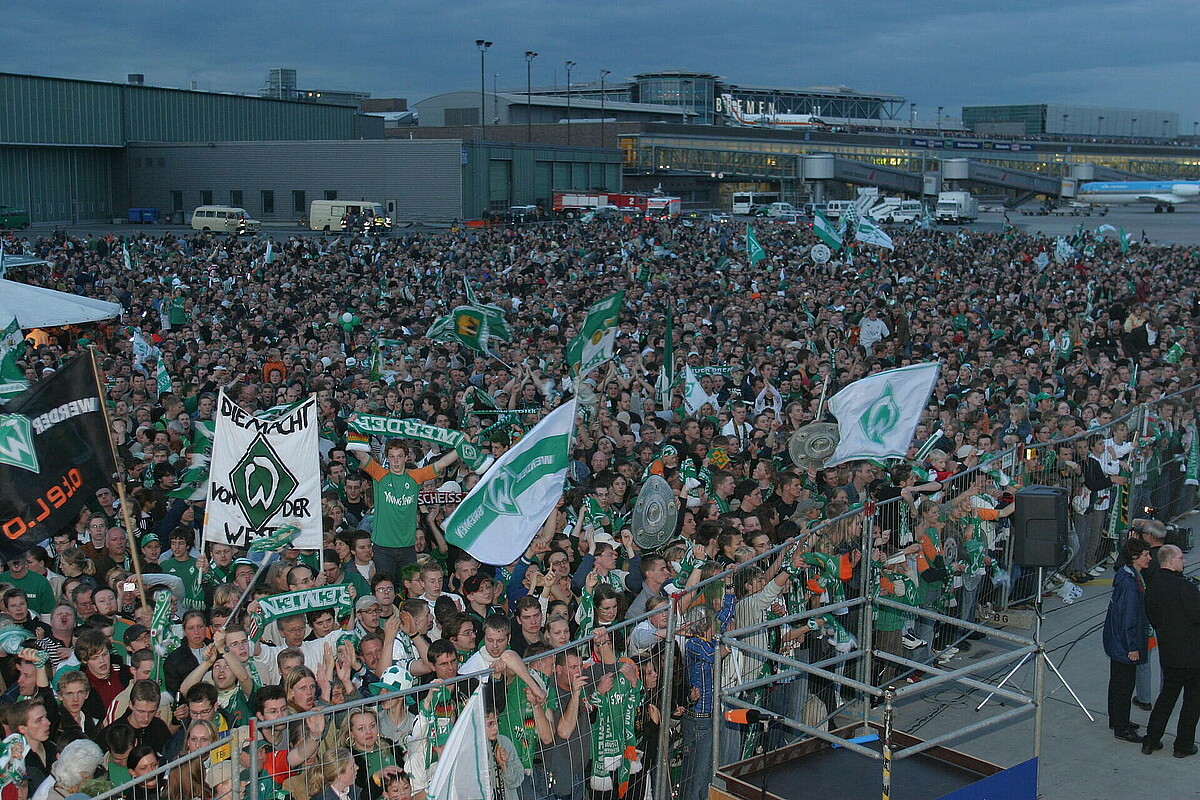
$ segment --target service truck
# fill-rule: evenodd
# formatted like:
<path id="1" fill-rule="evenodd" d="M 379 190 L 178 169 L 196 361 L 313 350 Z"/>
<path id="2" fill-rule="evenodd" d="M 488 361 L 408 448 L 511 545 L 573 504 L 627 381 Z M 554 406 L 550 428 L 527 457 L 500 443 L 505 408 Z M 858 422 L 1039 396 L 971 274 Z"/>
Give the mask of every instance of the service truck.
<path id="1" fill-rule="evenodd" d="M 979 210 L 978 202 L 969 192 L 959 191 L 945 191 L 939 193 L 935 209 L 935 219 L 940 223 L 960 224 L 974 221 L 978 218 Z"/>
<path id="2" fill-rule="evenodd" d="M 889 223 L 909 223 L 917 221 L 922 217 L 924 209 L 921 202 L 917 200 L 908 200 L 892 197 L 883 197 L 867 211 L 867 215 L 878 222 Z"/>
<path id="3" fill-rule="evenodd" d="M 561 191 L 553 193 L 552 204 L 553 211 L 567 217 L 574 217 L 606 207 L 614 207 L 628 213 L 649 216 L 676 216 L 680 213 L 682 200 L 678 197 L 659 194 L 604 192 Z"/>

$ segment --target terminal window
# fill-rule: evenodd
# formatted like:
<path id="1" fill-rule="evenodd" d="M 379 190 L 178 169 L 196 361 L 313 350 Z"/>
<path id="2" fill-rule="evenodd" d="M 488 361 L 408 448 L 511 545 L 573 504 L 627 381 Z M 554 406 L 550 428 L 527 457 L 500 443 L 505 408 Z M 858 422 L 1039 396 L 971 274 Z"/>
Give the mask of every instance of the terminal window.
<path id="1" fill-rule="evenodd" d="M 261 190 L 261 208 L 263 214 L 273 214 L 275 211 L 275 203 L 274 192 L 271 190 Z"/>
<path id="2" fill-rule="evenodd" d="M 335 190 L 324 190 L 324 200 L 329 201 L 334 201 L 338 199 L 338 192 Z"/>
<path id="3" fill-rule="evenodd" d="M 240 207 L 243 205 L 243 190 L 230 190 L 229 195 L 229 201 L 231 206 Z"/>
<path id="4" fill-rule="evenodd" d="M 292 190 L 293 208 L 293 212 L 302 213 L 306 210 L 306 199 L 304 190 Z"/>
<path id="5" fill-rule="evenodd" d="M 211 205 L 213 202 L 213 192 L 210 190 L 203 190 L 200 192 L 201 200 L 201 205 Z"/>

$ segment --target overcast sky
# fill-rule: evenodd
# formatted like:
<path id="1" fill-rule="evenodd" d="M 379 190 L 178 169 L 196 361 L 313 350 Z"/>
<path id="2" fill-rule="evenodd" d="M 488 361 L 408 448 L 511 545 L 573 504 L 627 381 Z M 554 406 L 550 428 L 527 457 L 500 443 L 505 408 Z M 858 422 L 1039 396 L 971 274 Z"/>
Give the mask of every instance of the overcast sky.
<path id="1" fill-rule="evenodd" d="M 565 60 L 577 61 L 573 81 L 594 80 L 603 68 L 618 80 L 646 70 L 683 69 L 712 72 L 740 84 L 786 86 L 839 85 L 906 96 L 923 119 L 933 117 L 939 104 L 955 116 L 963 104 L 1072 103 L 1178 111 L 1183 131 L 1200 118 L 1200 57 L 1197 52 L 1200 6 L 1195 0 L 1114 3 L 1109 0 L 938 0 L 805 3 L 798 0 L 557 0 L 310 2 L 127 0 L 7 1 L 0 31 L 0 71 L 117 81 L 130 72 L 145 73 L 147 84 L 254 93 L 271 67 L 295 67 L 300 88 L 362 90 L 376 97 L 406 97 L 411 103 L 440 92 L 478 87 L 480 64 L 475 39 L 493 40 L 486 64 L 488 86 L 497 72 L 500 87 L 525 87 L 525 50 L 539 52 L 532 69 L 534 85 L 565 84 Z"/>

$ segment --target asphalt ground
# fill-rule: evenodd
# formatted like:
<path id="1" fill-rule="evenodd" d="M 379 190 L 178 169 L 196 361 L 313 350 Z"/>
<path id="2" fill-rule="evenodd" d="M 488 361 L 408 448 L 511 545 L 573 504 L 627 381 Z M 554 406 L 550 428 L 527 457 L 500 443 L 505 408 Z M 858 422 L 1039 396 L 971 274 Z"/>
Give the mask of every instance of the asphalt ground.
<path id="1" fill-rule="evenodd" d="M 1109 663 L 1102 646 L 1102 629 L 1111 588 L 1111 571 L 1083 587 L 1083 597 L 1068 606 L 1055 594 L 1044 599 L 1042 638 L 1048 654 L 1094 719 L 1090 721 L 1073 699 L 1069 690 L 1050 669 L 1046 670 L 1040 777 L 1041 797 L 1047 800 L 1106 800 L 1154 796 L 1166 800 L 1200 797 L 1200 755 L 1178 760 L 1172 753 L 1178 703 L 1167 727 L 1163 749 L 1150 756 L 1143 755 L 1139 745 L 1115 739 L 1109 727 L 1106 710 Z M 897 728 L 927 739 L 962 728 L 1015 706 L 993 700 L 980 711 L 975 710 L 987 693 L 954 684 L 944 684 L 898 705 Z M 1008 768 L 1033 757 L 1034 719 L 1030 714 L 945 744 L 949 747 Z M 953 657 L 950 669 L 997 656 L 1007 648 L 1003 642 L 991 638 L 974 642 L 971 650 Z M 1020 668 L 1006 686 L 1031 695 L 1035 670 L 1031 662 Z M 1187 574 L 1200 575 L 1200 548 L 1185 556 Z M 1007 665 L 984 672 L 993 686 L 1013 668 Z M 1200 513 L 1194 512 L 1176 521 L 1196 532 L 1200 527 Z M 1132 708 L 1132 721 L 1144 729 L 1150 712 Z M 1161 685 L 1157 656 L 1153 654 L 1155 698 Z"/>

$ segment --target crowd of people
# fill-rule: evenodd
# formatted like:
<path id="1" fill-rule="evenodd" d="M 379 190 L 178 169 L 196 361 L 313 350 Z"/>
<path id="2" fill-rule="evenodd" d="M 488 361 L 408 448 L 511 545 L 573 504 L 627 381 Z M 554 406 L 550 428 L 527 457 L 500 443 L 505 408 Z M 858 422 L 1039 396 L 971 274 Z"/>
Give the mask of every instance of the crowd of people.
<path id="1" fill-rule="evenodd" d="M 796 226 L 759 226 L 766 260 L 748 264 L 740 230 L 690 221 L 606 219 L 366 238 L 290 238 L 282 241 L 214 236 L 50 236 L 7 243 L 48 261 L 11 278 L 121 303 L 122 318 L 101 325 L 33 332 L 22 362 L 34 384 L 90 345 L 96 347 L 121 470 L 62 531 L 10 560 L 0 578 L 4 614 L 30 634 L 23 650 L 0 659 L 4 731 L 23 735 L 25 772 L 8 785 L 37 799 L 131 782 L 130 800 L 213 798 L 256 782 L 260 798 L 399 800 L 425 792 L 460 712 L 483 677 L 489 769 L 498 797 L 643 800 L 663 769 L 683 800 L 705 797 L 714 746 L 729 760 L 754 750 L 755 732 L 712 720 L 716 685 L 771 675 L 777 665 L 757 657 L 729 658 L 720 631 L 757 628 L 747 643 L 810 662 L 853 649 L 861 617 L 831 612 L 794 625 L 777 620 L 870 590 L 972 622 L 981 597 L 1020 576 L 1005 535 L 1016 480 L 1072 486 L 1072 548 L 1059 580 L 1086 582 L 1115 556 L 1108 519 L 1154 500 L 1147 474 L 1187 455 L 1196 436 L 1194 402 L 1170 398 L 1195 383 L 1198 254 L 1189 247 L 1121 246 L 1090 235 L 1060 264 L 1052 241 L 1019 232 L 896 231 L 894 252 L 860 246 L 824 265 L 809 259 L 813 234 Z M 203 501 L 175 496 L 221 390 L 255 414 L 316 394 L 321 424 L 323 551 L 281 550 L 263 571 L 249 552 L 203 539 Z M 480 477 L 438 445 L 400 438 L 351 443 L 354 413 L 418 420 L 458 432 L 499 457 L 569 395 L 591 398 L 576 425 L 571 467 L 562 500 L 515 564 L 486 565 L 446 542 L 440 524 Z M 792 462 L 791 435 L 824 415 L 823 398 L 878 370 L 930 361 L 943 364 L 907 460 L 820 468 Z M 870 616 L 878 648 L 927 663 L 949 663 L 982 636 L 879 605 Z M 434 319 L 466 301 L 464 278 L 480 299 L 502 309 L 514 334 L 488 355 L 425 336 Z M 567 348 L 591 302 L 625 289 L 614 358 L 586 376 L 572 375 Z M 631 510 L 648 475 L 665 477 L 679 503 L 677 529 L 662 548 L 642 548 Z M 831 682 L 787 674 L 753 699 L 799 720 L 812 703 L 835 709 L 840 693 Z M 349 586 L 354 606 L 263 621 L 256 600 L 337 583 Z M 680 384 L 660 392 L 664 353 L 693 368 L 712 401 L 688 414 Z M 1154 443 L 1111 424 L 1140 403 L 1155 402 Z M 823 524 L 875 503 L 889 509 L 865 544 L 858 524 Z M 154 770 L 183 754 L 208 751 L 159 776 Z M 142 592 L 162 573 L 178 591 Z M 903 675 L 885 664 L 873 677 L 879 686 Z M 170 375 L 170 391 L 156 388 L 156 359 Z M 680 620 L 673 642 L 665 629 L 672 602 Z M 377 701 L 327 714 L 321 710 L 372 696 Z M 135 332 L 158 352 L 148 360 L 134 344 Z M 675 337 L 663 342 L 670 308 Z M 449 502 L 419 502 L 422 490 Z M 258 735 L 237 736 L 254 719 Z"/>

